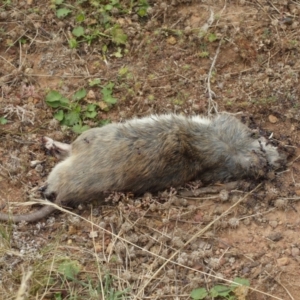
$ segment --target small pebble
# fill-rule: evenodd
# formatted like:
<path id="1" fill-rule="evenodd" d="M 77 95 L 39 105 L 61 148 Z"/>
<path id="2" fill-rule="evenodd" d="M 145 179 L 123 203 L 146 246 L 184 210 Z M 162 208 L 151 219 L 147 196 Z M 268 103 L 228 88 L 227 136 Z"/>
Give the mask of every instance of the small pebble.
<path id="1" fill-rule="evenodd" d="M 299 256 L 300 251 L 299 248 L 293 247 L 291 250 L 291 255 L 294 257 Z"/>
<path id="2" fill-rule="evenodd" d="M 276 242 L 282 239 L 283 237 L 282 233 L 278 232 L 274 232 L 270 234 L 266 237 L 269 239 L 275 242 Z"/>
<path id="3" fill-rule="evenodd" d="M 278 118 L 277 117 L 273 115 L 269 115 L 268 120 L 269 118 L 270 123 L 274 124 L 278 122 Z"/>
<path id="4" fill-rule="evenodd" d="M 277 262 L 278 266 L 285 266 L 289 264 L 289 258 L 287 257 L 284 257 L 277 259 Z"/>
<path id="5" fill-rule="evenodd" d="M 278 226 L 278 222 L 276 221 L 270 221 L 269 224 L 272 228 L 276 228 Z"/>

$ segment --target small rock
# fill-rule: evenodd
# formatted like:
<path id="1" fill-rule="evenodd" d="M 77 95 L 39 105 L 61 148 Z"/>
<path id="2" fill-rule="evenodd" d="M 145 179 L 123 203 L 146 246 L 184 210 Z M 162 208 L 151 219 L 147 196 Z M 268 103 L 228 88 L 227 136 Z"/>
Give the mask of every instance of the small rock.
<path id="1" fill-rule="evenodd" d="M 273 115 L 269 115 L 269 117 L 268 118 L 270 123 L 274 124 L 278 122 L 278 118 L 277 117 Z"/>
<path id="2" fill-rule="evenodd" d="M 179 60 L 181 57 L 182 56 L 181 53 L 175 53 L 173 56 L 174 61 L 175 60 Z"/>
<path id="3" fill-rule="evenodd" d="M 269 224 L 272 228 L 276 228 L 278 226 L 278 222 L 276 221 L 270 221 Z"/>
<path id="4" fill-rule="evenodd" d="M 75 226 L 71 225 L 70 225 L 68 229 L 68 233 L 69 235 L 73 235 L 77 233 L 77 228 Z"/>
<path id="5" fill-rule="evenodd" d="M 168 44 L 175 45 L 177 43 L 177 39 L 176 41 L 175 37 L 172 36 L 168 38 L 167 41 Z"/>
<path id="6" fill-rule="evenodd" d="M 282 233 L 278 232 L 274 232 L 270 234 L 266 237 L 269 239 L 275 242 L 276 242 L 282 239 L 283 237 Z"/>
<path id="7" fill-rule="evenodd" d="M 92 231 L 89 233 L 89 237 L 91 238 L 95 238 L 98 237 L 98 232 L 96 231 Z"/>
<path id="8" fill-rule="evenodd" d="M 246 274 L 250 272 L 250 271 L 249 267 L 245 267 L 241 270 L 242 274 Z"/>
<path id="9" fill-rule="evenodd" d="M 291 250 L 291 255 L 294 257 L 299 256 L 300 251 L 299 248 L 293 247 Z"/>
<path id="10" fill-rule="evenodd" d="M 265 270 L 265 271 L 270 272 L 271 272 L 274 267 L 273 264 L 269 263 L 267 265 L 266 263 Z"/>
<path id="11" fill-rule="evenodd" d="M 32 74 L 33 73 L 33 69 L 31 68 L 26 68 L 25 71 L 26 74 Z"/>
<path id="12" fill-rule="evenodd" d="M 201 110 L 201 106 L 198 104 L 193 104 L 192 107 L 193 110 L 196 111 L 200 111 Z"/>
<path id="13" fill-rule="evenodd" d="M 188 35 L 192 33 L 192 28 L 189 26 L 188 26 L 184 28 L 184 33 Z"/>
<path id="14" fill-rule="evenodd" d="M 37 164 L 35 167 L 35 170 L 39 173 L 41 173 L 43 170 L 44 169 L 42 165 L 41 164 Z"/>
<path id="15" fill-rule="evenodd" d="M 53 118 L 54 119 L 50 120 L 49 125 L 49 129 L 55 129 L 59 127 L 59 121 Z"/>
<path id="16" fill-rule="evenodd" d="M 102 250 L 103 252 L 103 248 L 102 244 L 96 244 L 94 248 L 94 249 L 96 253 L 100 253 Z"/>
<path id="17" fill-rule="evenodd" d="M 251 222 L 250 218 L 247 218 L 243 220 L 243 224 L 247 226 L 249 226 Z"/>
<path id="18" fill-rule="evenodd" d="M 98 104 L 101 110 L 106 111 L 110 110 L 109 109 L 108 105 L 106 105 L 108 104 L 103 101 L 100 101 Z"/>
<path id="19" fill-rule="evenodd" d="M 36 167 L 37 165 L 42 163 L 42 161 L 36 160 L 32 161 L 30 163 L 31 168 L 32 167 Z"/>
<path id="20" fill-rule="evenodd" d="M 95 94 L 93 90 L 89 90 L 87 94 L 87 99 L 93 100 L 97 98 L 96 97 Z"/>
<path id="21" fill-rule="evenodd" d="M 219 197 L 221 201 L 227 201 L 229 198 L 229 193 L 228 191 L 224 189 L 225 190 L 221 190 L 219 194 Z"/>
<path id="22" fill-rule="evenodd" d="M 287 205 L 287 201 L 283 199 L 279 199 L 281 198 L 277 199 L 276 199 L 274 203 L 274 206 L 277 208 L 281 209 L 285 209 Z"/>
<path id="23" fill-rule="evenodd" d="M 285 266 L 289 264 L 289 258 L 287 257 L 284 257 L 277 259 L 277 262 L 278 266 Z"/>
<path id="24" fill-rule="evenodd" d="M 269 68 L 267 68 L 266 71 L 265 71 L 267 75 L 272 76 L 274 73 L 273 69 Z"/>

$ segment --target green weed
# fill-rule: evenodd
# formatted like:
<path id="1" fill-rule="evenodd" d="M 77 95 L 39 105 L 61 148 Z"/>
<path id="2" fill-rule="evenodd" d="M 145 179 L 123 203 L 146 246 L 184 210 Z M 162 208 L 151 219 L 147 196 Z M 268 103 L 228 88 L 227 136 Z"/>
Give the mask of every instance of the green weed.
<path id="1" fill-rule="evenodd" d="M 66 126 L 71 127 L 74 132 L 79 134 L 90 128 L 88 125 L 84 125 L 84 121 L 88 119 L 95 119 L 98 114 L 99 105 L 95 103 L 87 103 L 83 102 L 87 94 L 86 89 L 81 89 L 72 96 L 71 101 L 58 92 L 53 90 L 49 92 L 46 96 L 46 102 L 50 107 L 58 109 L 54 115 L 54 118 L 58 120 L 61 124 Z M 102 99 L 105 104 L 105 110 L 109 110 L 111 106 L 117 102 L 117 99 L 113 95 L 113 90 L 114 84 L 110 82 L 103 86 L 101 90 L 102 95 Z M 89 82 L 90 86 L 100 85 L 100 79 L 95 79 Z M 99 123 L 100 126 L 103 123 Z"/>
<path id="2" fill-rule="evenodd" d="M 116 15 L 123 15 L 135 13 L 140 17 L 146 17 L 149 5 L 146 0 L 133 0 L 129 1 L 111 0 L 102 1 L 94 0 L 85 0 L 77 1 L 76 5 L 72 5 L 66 0 L 52 0 L 52 8 L 55 10 L 56 18 L 63 18 L 70 17 L 74 19 L 74 23 L 75 25 L 72 31 L 73 36 L 68 41 L 70 48 L 77 48 L 82 43 L 86 43 L 90 45 L 94 42 L 100 41 L 105 46 L 102 50 L 103 54 L 107 51 L 107 47 L 110 43 L 117 46 L 125 45 L 127 42 L 127 36 L 121 27 L 116 21 Z M 120 46 L 114 54 L 115 57 L 122 57 L 123 55 L 122 50 Z"/>
<path id="3" fill-rule="evenodd" d="M 264 97 L 256 99 L 255 99 L 252 101 L 250 101 L 256 105 L 267 106 L 276 102 L 277 100 L 278 99 L 274 96 L 270 96 L 268 97 Z"/>
<path id="4" fill-rule="evenodd" d="M 3 125 L 7 123 L 7 119 L 4 117 L 0 117 L 0 124 Z"/>
<path id="5" fill-rule="evenodd" d="M 209 42 L 213 42 L 217 40 L 218 38 L 215 33 L 210 33 L 209 35 L 208 33 L 207 39 Z"/>
<path id="6" fill-rule="evenodd" d="M 200 58 L 208 58 L 209 56 L 209 52 L 207 51 L 203 51 L 198 54 Z"/>
<path id="7" fill-rule="evenodd" d="M 107 273 L 104 277 L 104 284 L 103 288 L 105 297 L 105 299 L 110 300 L 131 299 L 128 297 L 130 296 L 126 297 L 126 294 L 131 290 L 128 288 L 122 291 L 117 291 L 113 286 L 113 277 Z"/>
<path id="8" fill-rule="evenodd" d="M 54 292 L 54 299 L 58 300 L 65 299 L 82 299 L 82 295 L 84 294 L 90 298 L 87 299 L 100 299 L 101 296 L 104 295 L 104 299 L 110 300 L 114 300 L 129 299 L 126 295 L 131 290 L 127 288 L 122 291 L 117 290 L 114 286 L 114 277 L 109 274 L 105 274 L 102 279 L 102 284 L 97 280 L 90 278 L 90 276 L 83 271 L 81 264 L 77 260 L 73 260 L 69 258 L 65 257 L 66 258 L 58 258 L 55 263 L 56 271 L 53 271 L 49 283 L 57 287 L 52 290 L 59 290 L 56 292 Z"/>
<path id="9" fill-rule="evenodd" d="M 201 288 L 195 289 L 191 292 L 190 297 L 194 300 L 199 300 L 204 299 L 208 296 L 214 299 L 219 298 L 217 299 L 222 299 L 233 300 L 240 299 L 235 295 L 239 293 L 236 291 L 242 288 L 250 286 L 249 280 L 245 279 L 236 277 L 233 282 L 230 286 L 221 285 L 217 285 L 213 286 L 209 291 L 205 288 Z"/>

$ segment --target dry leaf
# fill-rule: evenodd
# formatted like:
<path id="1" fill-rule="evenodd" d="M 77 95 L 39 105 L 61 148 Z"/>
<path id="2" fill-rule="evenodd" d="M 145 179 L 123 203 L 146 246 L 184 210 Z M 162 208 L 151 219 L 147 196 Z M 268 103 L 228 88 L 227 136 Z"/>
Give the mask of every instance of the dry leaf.
<path id="1" fill-rule="evenodd" d="M 172 36 L 168 38 L 167 41 L 168 44 L 175 45 L 177 43 L 177 39 L 176 41 L 175 37 Z"/>

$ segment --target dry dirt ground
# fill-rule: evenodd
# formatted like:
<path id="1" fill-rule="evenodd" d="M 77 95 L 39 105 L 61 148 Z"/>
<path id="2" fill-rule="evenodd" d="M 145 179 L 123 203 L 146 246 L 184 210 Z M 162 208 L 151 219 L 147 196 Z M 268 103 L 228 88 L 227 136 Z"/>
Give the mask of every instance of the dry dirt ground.
<path id="1" fill-rule="evenodd" d="M 88 93 L 78 104 L 83 111 L 92 103 L 97 114 L 90 118 L 81 117 L 82 125 L 96 127 L 108 121 L 119 122 L 134 116 L 141 117 L 153 113 L 206 114 L 227 111 L 235 114 L 282 147 L 289 157 L 289 164 L 286 170 L 265 181 L 242 184 L 229 191 L 228 198 L 218 194 L 207 194 L 182 198 L 174 188 L 157 195 L 146 194 L 143 198 L 113 193 L 106 203 L 85 203 L 66 212 L 57 212 L 39 222 L 28 224 L 0 223 L 0 299 L 192 299 L 189 294 L 196 288 L 211 288 L 219 284 L 227 285 L 236 277 L 249 280 L 251 289 L 231 292 L 231 299 L 300 299 L 300 212 L 299 138 L 300 6 L 299 0 L 174 1 L 68 1 L 2 0 L 0 7 L 0 193 L 2 210 L 16 214 L 36 209 L 41 206 L 19 206 L 21 202 L 42 198 L 37 189 L 41 186 L 57 160 L 46 152 L 41 142 L 41 136 L 47 135 L 61 141 L 70 142 L 78 136 L 71 128 L 60 124 L 53 116 L 59 110 L 46 104 L 46 95 L 53 90 L 70 99 L 81 88 Z M 114 84 L 109 93 L 115 104 L 107 103 L 104 90 L 108 83 Z M 187 186 L 187 191 L 197 191 L 199 182 Z M 83 36 L 74 31 L 80 24 L 86 30 Z M 99 32 L 92 32 L 98 26 Z"/>

